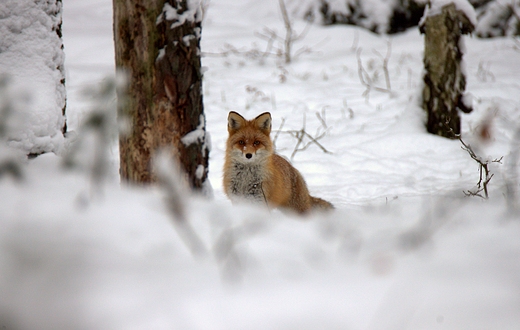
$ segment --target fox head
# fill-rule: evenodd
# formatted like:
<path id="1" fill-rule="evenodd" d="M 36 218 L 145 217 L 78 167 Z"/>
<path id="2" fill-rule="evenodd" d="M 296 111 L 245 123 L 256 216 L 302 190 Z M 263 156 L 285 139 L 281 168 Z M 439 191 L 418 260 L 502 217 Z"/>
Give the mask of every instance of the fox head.
<path id="1" fill-rule="evenodd" d="M 256 163 L 267 159 L 273 152 L 272 142 L 270 138 L 271 126 L 271 116 L 269 112 L 263 113 L 252 120 L 247 120 L 236 112 L 231 111 L 228 116 L 228 128 L 229 136 L 227 144 L 228 154 L 233 160 L 243 163 Z"/>

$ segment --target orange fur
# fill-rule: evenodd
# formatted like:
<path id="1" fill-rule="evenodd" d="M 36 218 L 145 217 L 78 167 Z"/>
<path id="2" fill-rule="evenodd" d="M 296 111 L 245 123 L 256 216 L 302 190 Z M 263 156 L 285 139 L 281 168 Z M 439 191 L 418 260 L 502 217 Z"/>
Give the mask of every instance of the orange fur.
<path id="1" fill-rule="evenodd" d="M 301 174 L 285 159 L 274 152 L 272 142 L 270 138 L 271 124 L 271 115 L 267 112 L 262 114 L 251 120 L 246 120 L 239 114 L 235 112 L 230 112 L 228 118 L 228 128 L 229 136 L 227 142 L 223 180 L 224 190 L 226 194 L 232 201 L 243 200 L 265 203 L 271 208 L 279 208 L 293 211 L 302 214 L 306 213 L 314 209 L 328 210 L 333 208 L 332 204 L 319 198 L 310 196 L 307 186 Z"/>

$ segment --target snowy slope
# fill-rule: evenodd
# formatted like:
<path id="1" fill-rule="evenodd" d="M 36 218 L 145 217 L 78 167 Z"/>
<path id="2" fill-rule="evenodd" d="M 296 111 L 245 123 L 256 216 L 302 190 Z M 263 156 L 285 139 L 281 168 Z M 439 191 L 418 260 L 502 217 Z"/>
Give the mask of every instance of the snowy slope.
<path id="1" fill-rule="evenodd" d="M 273 127 L 278 128 L 285 117 L 285 130 L 300 130 L 306 113 L 308 131 L 313 135 L 320 124 L 314 113 L 324 111 L 330 133 L 319 141 L 334 154 L 324 154 L 315 146 L 310 147 L 311 152 L 297 154 L 293 161 L 306 175 L 311 187 L 320 187 L 330 199 L 337 203 L 352 203 L 401 195 L 429 194 L 470 188 L 475 181 L 476 165 L 460 147 L 461 143 L 423 134 L 423 112 L 417 105 L 421 89 L 422 61 L 422 38 L 416 29 L 388 40 L 353 27 L 312 27 L 304 40 L 295 45 L 295 50 L 303 46 L 311 47 L 312 53 L 303 55 L 290 66 L 280 68 L 281 59 L 272 59 L 263 64 L 249 58 L 247 53 L 256 47 L 263 51 L 266 42 L 253 36 L 266 26 L 277 30 L 279 35 L 283 35 L 283 26 L 274 1 L 272 6 L 254 5 L 250 15 L 238 15 L 233 19 L 235 26 L 212 30 L 212 26 L 220 27 L 230 24 L 223 11 L 207 18 L 203 50 L 214 55 L 205 57 L 203 64 L 209 67 L 205 77 L 205 103 L 208 110 L 208 127 L 213 136 L 212 181 L 218 184 L 226 134 L 222 122 L 230 109 L 252 118 L 265 110 L 273 113 Z M 494 72 L 504 69 L 516 74 L 519 70 L 518 53 L 512 39 L 498 39 L 487 41 L 469 39 L 467 49 L 468 92 L 474 97 L 476 111 L 470 115 L 463 115 L 464 136 L 470 141 L 481 121 L 495 104 L 499 113 L 493 125 L 500 126 L 493 138 L 500 142 L 488 148 L 493 157 L 506 156 L 513 127 L 503 127 L 502 117 L 513 115 L 517 103 L 511 90 L 518 87 L 514 81 L 501 81 Z M 362 96 L 366 88 L 359 82 L 358 73 L 357 50 L 362 50 L 360 57 L 365 68 L 378 77 L 378 86 L 385 87 L 381 58 L 374 51 L 385 57 L 388 41 L 392 42 L 389 66 L 392 94 L 371 91 L 367 97 Z M 220 57 L 215 56 L 229 48 L 225 46 L 230 37 L 228 29 L 238 31 L 248 37 L 239 36 L 232 45 L 244 54 Z M 283 140 L 277 146 L 282 154 L 290 157 L 297 141 L 282 134 Z M 505 63 L 492 54 L 499 48 L 514 63 Z M 303 23 L 296 21 L 296 31 L 304 30 Z M 480 67 L 487 68 L 492 78 L 481 72 Z M 261 23 L 252 26 L 253 14 Z M 220 9 L 213 3 L 211 9 L 214 13 Z M 284 76 L 285 83 L 280 83 L 280 75 Z M 493 45 L 495 51 L 490 51 L 489 45 Z"/>
<path id="2" fill-rule="evenodd" d="M 506 206 L 504 183 L 517 172 L 514 135 L 518 126 L 520 56 L 516 41 L 509 39 L 482 40 L 466 38 L 466 69 L 475 112 L 463 116 L 463 137 L 482 157 L 492 159 L 504 156 L 501 164 L 492 164 L 491 199 L 465 198 L 462 191 L 474 188 L 478 178 L 478 166 L 457 142 L 425 134 L 423 112 L 418 106 L 422 69 L 422 37 L 415 29 L 388 39 L 348 26 L 325 27 L 311 26 L 305 38 L 294 46 L 295 51 L 306 46 L 311 49 L 286 66 L 277 56 L 262 58 L 256 50 L 265 51 L 266 41 L 254 35 L 268 28 L 284 33 L 277 0 L 236 2 L 231 0 L 212 0 L 207 7 L 202 36 L 203 65 L 207 67 L 204 84 L 204 99 L 208 130 L 212 137 L 210 179 L 216 194 L 214 201 L 186 198 L 189 222 L 204 251 L 194 257 L 185 243 L 187 229 L 171 218 L 164 202 L 165 189 L 119 187 L 117 173 L 117 146 L 112 146 L 112 166 L 107 182 L 96 185 L 85 171 L 64 171 L 61 158 L 48 153 L 25 164 L 22 183 L 3 176 L 0 186 L 0 326 L 27 329 L 85 328 L 94 329 L 431 329 L 441 327 L 449 329 L 515 329 L 520 323 L 520 250 L 518 213 Z M 300 219 L 251 207 L 232 206 L 222 193 L 221 183 L 227 115 L 231 109 L 251 118 L 266 110 L 272 112 L 274 130 L 284 123 L 276 142 L 278 153 L 290 158 L 297 142 L 287 131 L 305 129 L 312 135 L 327 130 L 319 142 L 330 154 L 313 145 L 294 155 L 293 162 L 306 179 L 313 194 L 331 200 L 338 208 L 333 214 Z M 83 1 L 71 0 L 64 2 L 64 31 L 69 102 L 67 110 L 70 128 L 77 131 L 93 103 L 81 93 L 86 84 L 97 85 L 114 72 L 110 0 Z M 358 76 L 358 56 L 378 87 L 386 88 L 381 57 L 386 55 L 389 40 L 391 44 L 388 68 L 391 80 L 391 93 L 373 90 L 366 94 Z M 491 140 L 479 140 L 481 128 L 490 124 Z M 304 30 L 304 23 L 296 21 L 295 29 Z"/>

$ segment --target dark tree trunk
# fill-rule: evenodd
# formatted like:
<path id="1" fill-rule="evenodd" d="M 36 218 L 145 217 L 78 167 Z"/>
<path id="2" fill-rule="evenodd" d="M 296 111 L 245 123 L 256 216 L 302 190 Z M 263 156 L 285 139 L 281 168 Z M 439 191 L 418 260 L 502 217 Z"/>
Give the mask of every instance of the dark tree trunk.
<path id="1" fill-rule="evenodd" d="M 117 67 L 126 71 L 129 81 L 126 101 L 121 108 L 121 114 L 129 118 L 132 125 L 130 134 L 120 136 L 121 179 L 125 181 L 144 183 L 156 181 L 156 176 L 151 168 L 151 161 L 156 151 L 162 148 L 171 148 L 185 172 L 193 189 L 201 189 L 207 177 L 209 151 L 206 143 L 205 120 L 203 111 L 202 94 L 202 78 L 199 46 L 201 25 L 199 8 L 188 8 L 186 0 L 114 0 L 114 29 Z"/>
<path id="2" fill-rule="evenodd" d="M 421 32 L 425 34 L 425 49 L 424 60 L 425 70 L 423 96 L 423 108 L 428 112 L 427 129 L 430 133 L 454 139 L 456 134 L 460 134 L 460 119 L 458 111 L 470 112 L 471 108 L 467 107 L 463 101 L 466 82 L 464 74 L 461 68 L 462 54 L 459 44 L 461 35 L 472 31 L 474 27 L 462 11 L 457 10 L 453 3 L 442 8 L 442 13 L 438 15 L 427 17 L 421 27 Z"/>

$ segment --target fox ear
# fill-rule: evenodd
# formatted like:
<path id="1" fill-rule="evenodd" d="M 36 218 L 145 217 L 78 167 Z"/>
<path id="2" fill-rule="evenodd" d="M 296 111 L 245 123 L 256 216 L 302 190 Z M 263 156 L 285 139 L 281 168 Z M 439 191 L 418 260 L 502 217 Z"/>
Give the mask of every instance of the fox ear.
<path id="1" fill-rule="evenodd" d="M 228 116 L 228 132 L 231 133 L 243 127 L 246 121 L 244 117 L 243 117 L 239 114 L 237 112 L 231 111 Z"/>
<path id="2" fill-rule="evenodd" d="M 258 129 L 259 129 L 267 135 L 269 135 L 271 130 L 271 124 L 272 118 L 271 120 L 271 115 L 269 112 L 265 112 L 255 118 L 254 121 Z"/>

